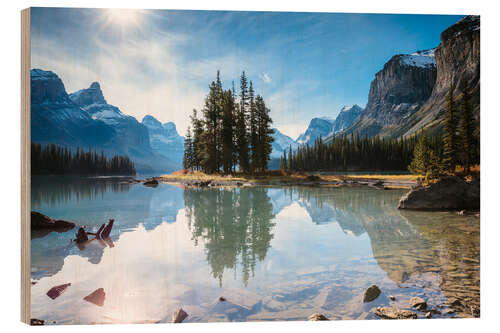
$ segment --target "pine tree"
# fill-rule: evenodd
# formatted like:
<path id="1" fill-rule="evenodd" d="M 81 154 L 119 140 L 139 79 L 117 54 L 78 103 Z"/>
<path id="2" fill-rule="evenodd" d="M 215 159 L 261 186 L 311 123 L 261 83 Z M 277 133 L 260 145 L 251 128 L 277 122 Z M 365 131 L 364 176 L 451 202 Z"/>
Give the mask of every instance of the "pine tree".
<path id="1" fill-rule="evenodd" d="M 463 158 L 463 162 L 466 173 L 469 174 L 471 164 L 474 159 L 476 148 L 474 133 L 474 120 L 470 103 L 470 96 L 468 91 L 464 88 L 463 95 L 461 105 L 461 111 L 462 115 L 459 129 L 460 139 L 462 146 Z"/>
<path id="2" fill-rule="evenodd" d="M 232 172 L 234 157 L 234 150 L 235 150 L 233 138 L 234 138 L 235 121 L 234 120 L 234 101 L 232 92 L 228 90 L 229 91 L 224 92 L 223 118 L 222 123 L 222 161 L 224 173 L 228 174 Z"/>
<path id="3" fill-rule="evenodd" d="M 203 134 L 204 130 L 202 121 L 197 117 L 197 110 L 193 108 L 193 113 L 190 118 L 191 118 L 191 122 L 193 127 L 193 140 L 192 138 L 193 146 L 193 153 L 192 162 L 194 170 L 200 170 L 201 166 L 201 162 L 203 150 L 202 148 L 203 142 L 202 143 Z"/>
<path id="4" fill-rule="evenodd" d="M 187 170 L 192 169 L 193 165 L 193 144 L 191 134 L 191 130 L 189 126 L 188 126 L 184 144 L 183 168 Z"/>
<path id="5" fill-rule="evenodd" d="M 443 141 L 443 157 L 442 164 L 444 169 L 450 172 L 454 172 L 457 162 L 457 138 L 456 134 L 457 128 L 457 122 L 456 109 L 453 96 L 454 85 L 452 84 L 447 95 L 446 100 L 447 105 L 446 108 Z"/>
<path id="6" fill-rule="evenodd" d="M 237 115 L 236 126 L 236 136 L 237 134 L 236 142 L 238 153 L 238 162 L 240 170 L 246 174 L 249 170 L 249 145 L 247 137 L 247 120 L 248 98 L 248 94 L 247 79 L 244 71 L 243 70 L 240 80 L 240 105 L 239 110 Z"/>
<path id="7" fill-rule="evenodd" d="M 256 169 L 258 169 L 260 165 L 258 150 L 259 146 L 257 116 L 257 111 L 252 81 L 250 81 L 248 96 L 249 104 L 249 139 L 250 155 L 251 159 L 250 170 L 252 172 Z"/>
<path id="8" fill-rule="evenodd" d="M 267 170 L 267 166 L 272 150 L 272 143 L 275 139 L 271 136 L 274 132 L 271 127 L 272 123 L 272 120 L 269 114 L 270 110 L 267 108 L 263 99 L 260 95 L 257 95 L 255 103 L 255 114 L 254 118 L 255 124 L 254 126 L 256 131 L 255 138 L 254 159 L 255 168 L 261 171 Z"/>

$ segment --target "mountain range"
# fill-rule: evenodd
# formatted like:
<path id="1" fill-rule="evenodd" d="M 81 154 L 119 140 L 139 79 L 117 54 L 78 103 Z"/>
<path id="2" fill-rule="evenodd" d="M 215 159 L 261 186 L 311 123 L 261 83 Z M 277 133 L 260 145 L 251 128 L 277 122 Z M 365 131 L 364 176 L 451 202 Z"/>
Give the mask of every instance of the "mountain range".
<path id="1" fill-rule="evenodd" d="M 94 82 L 87 88 L 68 94 L 61 79 L 54 72 L 37 69 L 31 69 L 31 141 L 43 144 L 53 143 L 75 149 L 77 147 L 85 149 L 89 147 L 96 150 L 103 151 L 108 155 L 114 154 L 127 155 L 135 162 L 136 168 L 139 172 L 170 172 L 181 168 L 182 162 L 182 151 L 179 158 L 178 145 L 183 149 L 183 137 L 179 136 L 173 123 L 161 124 L 165 130 L 161 132 L 150 129 L 149 124 L 154 120 L 158 121 L 151 116 L 147 116 L 146 122 L 140 123 L 133 117 L 122 113 L 118 107 L 108 104 L 103 94 L 99 82 Z M 157 142 L 172 142 L 174 147 L 170 149 Z M 150 130 L 152 133 L 150 141 Z"/>
<path id="2" fill-rule="evenodd" d="M 312 145 L 320 137 L 327 141 L 340 134 L 350 135 L 356 133 L 362 136 L 372 137 L 376 136 L 394 138 L 413 135 L 422 128 L 428 129 L 430 134 L 440 132 L 443 125 L 446 94 L 453 83 L 455 100 L 459 103 L 465 89 L 469 89 L 478 133 L 479 129 L 480 65 L 480 16 L 467 16 L 441 33 L 441 43 L 437 48 L 408 54 L 399 54 L 392 57 L 375 76 L 370 86 L 367 105 L 364 109 L 357 105 L 344 106 L 334 119 L 328 116 L 312 119 L 304 133 L 300 134 L 296 140 L 274 129 L 270 168 L 279 167 L 279 159 L 285 150 L 295 149 L 300 145 Z M 173 122 L 162 123 L 149 114 L 140 121 L 131 116 L 122 113 L 118 107 L 108 104 L 98 82 L 94 82 L 87 88 L 68 94 L 61 79 L 54 72 L 37 69 L 31 69 L 31 141 L 43 144 L 54 143 L 72 148 L 78 147 L 102 150 L 107 154 L 126 154 L 134 161 L 139 172 L 170 172 L 182 168 L 184 138 L 179 135 Z"/>
<path id="3" fill-rule="evenodd" d="M 358 132 L 361 136 L 366 135 L 370 137 L 376 136 L 392 138 L 411 136 L 421 129 L 426 128 L 429 134 L 438 133 L 443 127 L 446 100 L 446 96 L 451 86 L 454 85 L 453 97 L 457 104 L 461 102 L 463 90 L 467 89 L 470 93 L 477 131 L 479 132 L 480 102 L 480 16 L 467 16 L 441 33 L 441 42 L 437 48 L 424 51 L 419 51 L 409 55 L 394 55 L 375 76 L 371 84 L 367 105 L 359 117 L 344 133 L 349 134 Z"/>

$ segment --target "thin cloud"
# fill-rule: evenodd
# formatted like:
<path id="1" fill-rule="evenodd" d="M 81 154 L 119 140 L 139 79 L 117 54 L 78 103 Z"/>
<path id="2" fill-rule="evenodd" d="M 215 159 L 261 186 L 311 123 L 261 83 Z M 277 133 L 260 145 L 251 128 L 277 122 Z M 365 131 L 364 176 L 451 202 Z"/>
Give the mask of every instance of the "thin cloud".
<path id="1" fill-rule="evenodd" d="M 260 79 L 266 83 L 270 83 L 272 81 L 271 77 L 267 74 L 268 73 L 262 72 L 259 76 Z"/>

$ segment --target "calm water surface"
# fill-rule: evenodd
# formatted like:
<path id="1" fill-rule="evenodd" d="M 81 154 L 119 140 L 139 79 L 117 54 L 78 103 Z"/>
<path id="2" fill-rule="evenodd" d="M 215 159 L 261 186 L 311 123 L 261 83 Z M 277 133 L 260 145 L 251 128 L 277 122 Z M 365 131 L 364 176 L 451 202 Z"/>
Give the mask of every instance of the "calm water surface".
<path id="1" fill-rule="evenodd" d="M 95 230 L 110 218 L 116 219 L 109 243 L 92 242 L 83 248 L 72 243 L 76 229 L 63 233 L 33 233 L 31 242 L 32 262 L 32 317 L 59 324 L 134 322 L 168 322 L 177 308 L 182 307 L 189 315 L 185 322 L 272 320 L 304 320 L 313 313 L 320 312 L 332 319 L 376 319 L 370 311 L 376 306 L 389 305 L 407 309 L 410 297 L 419 296 L 427 300 L 428 307 L 441 310 L 435 317 L 471 317 L 479 314 L 479 218 L 448 213 L 399 212 L 396 208 L 398 200 L 405 191 L 356 188 L 283 187 L 227 189 L 184 189 L 180 186 L 162 185 L 156 188 L 125 184 L 122 179 L 72 179 L 57 177 L 33 178 L 31 209 L 55 218 L 71 220 Z M 372 283 L 381 287 L 382 295 L 372 303 L 362 303 L 362 294 Z M 102 287 L 106 295 L 101 307 L 82 298 Z M 72 283 L 61 296 L 51 300 L 46 294 L 51 287 Z M 389 295 L 396 296 L 396 301 L 389 300 Z M 226 298 L 225 302 L 218 301 L 220 296 Z"/>

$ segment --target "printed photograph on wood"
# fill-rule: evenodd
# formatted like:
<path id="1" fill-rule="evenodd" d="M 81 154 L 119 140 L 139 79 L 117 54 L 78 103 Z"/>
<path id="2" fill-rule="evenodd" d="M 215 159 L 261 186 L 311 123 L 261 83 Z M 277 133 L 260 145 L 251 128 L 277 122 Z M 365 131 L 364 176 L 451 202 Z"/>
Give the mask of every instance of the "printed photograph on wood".
<path id="1" fill-rule="evenodd" d="M 30 75 L 22 94 L 27 98 L 25 148 L 29 166 L 23 184 L 28 184 L 29 201 L 25 203 L 30 271 L 25 276 L 26 321 L 32 325 L 225 322 L 475 318 L 480 317 L 480 16 L 444 15 L 254 12 L 57 8 L 30 8 L 22 23 L 29 33 L 23 70 Z"/>

